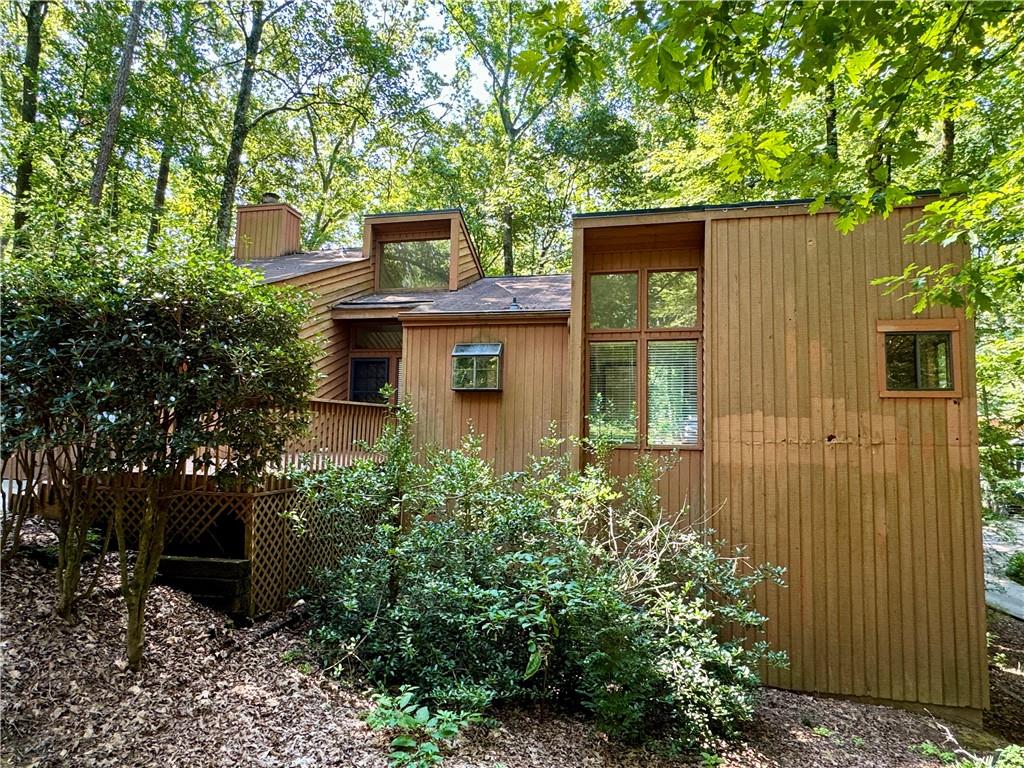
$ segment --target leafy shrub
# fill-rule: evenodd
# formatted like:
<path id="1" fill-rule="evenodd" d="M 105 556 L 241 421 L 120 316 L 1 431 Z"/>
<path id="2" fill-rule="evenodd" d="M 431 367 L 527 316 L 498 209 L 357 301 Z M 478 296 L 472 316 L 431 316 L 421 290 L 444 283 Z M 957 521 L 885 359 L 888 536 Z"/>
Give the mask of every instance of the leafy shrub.
<path id="1" fill-rule="evenodd" d="M 1006 576 L 1017 583 L 1024 585 L 1024 550 L 1014 553 L 1009 559 L 1005 571 Z"/>
<path id="2" fill-rule="evenodd" d="M 690 750 L 729 734 L 754 711 L 761 662 L 784 663 L 784 658 L 754 639 L 765 618 L 751 608 L 752 588 L 766 579 L 779 580 L 779 569 L 748 566 L 740 553 L 723 558 L 718 543 L 680 526 L 681 516 L 666 516 L 654 488 L 666 465 L 641 457 L 636 475 L 618 482 L 604 468 L 604 446 L 588 446 L 594 455 L 583 470 L 571 470 L 559 440 L 546 441 L 547 454 L 533 461 L 527 472 L 498 476 L 481 456 L 480 441 L 471 434 L 458 451 L 429 451 L 421 464 L 413 463 L 408 448 L 409 412 L 403 407 L 383 446 L 384 460 L 377 470 L 364 464 L 307 481 L 325 513 L 343 520 L 366 504 L 383 513 L 367 542 L 322 575 L 313 611 L 317 626 L 313 637 L 329 665 L 361 671 L 381 687 L 415 686 L 426 704 L 477 713 L 494 703 L 542 700 L 589 711 L 603 730 L 620 739 L 636 742 L 663 740 Z M 726 630 L 739 630 L 734 639 L 722 640 Z"/>

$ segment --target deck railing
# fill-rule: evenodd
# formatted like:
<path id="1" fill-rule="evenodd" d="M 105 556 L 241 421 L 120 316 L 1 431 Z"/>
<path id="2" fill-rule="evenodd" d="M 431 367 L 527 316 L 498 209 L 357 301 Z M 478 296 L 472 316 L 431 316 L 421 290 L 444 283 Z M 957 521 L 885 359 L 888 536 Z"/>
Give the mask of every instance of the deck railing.
<path id="1" fill-rule="evenodd" d="M 312 417 L 309 436 L 293 442 L 286 447 L 282 461 L 283 467 L 306 466 L 312 469 L 320 469 L 329 464 L 346 466 L 371 455 L 367 448 L 373 446 L 381 435 L 391 410 L 387 405 L 358 402 L 316 399 L 311 402 Z"/>
<path id="2" fill-rule="evenodd" d="M 268 472 L 268 479 L 283 470 L 301 466 L 316 470 L 331 464 L 345 466 L 372 455 L 368 448 L 373 446 L 382 434 L 391 410 L 387 405 L 346 401 L 315 399 L 310 402 L 311 422 L 308 434 L 286 445 L 279 464 Z M 34 457 L 23 450 L 3 463 L 1 474 L 7 488 L 9 482 L 30 480 L 29 464 L 34 458 L 32 482 L 45 482 L 47 478 L 46 468 L 41 456 Z M 190 462 L 182 479 L 182 489 L 198 488 L 208 484 L 204 478 L 214 478 L 227 459 L 227 455 L 219 456 L 217 449 L 202 450 L 203 461 Z"/>

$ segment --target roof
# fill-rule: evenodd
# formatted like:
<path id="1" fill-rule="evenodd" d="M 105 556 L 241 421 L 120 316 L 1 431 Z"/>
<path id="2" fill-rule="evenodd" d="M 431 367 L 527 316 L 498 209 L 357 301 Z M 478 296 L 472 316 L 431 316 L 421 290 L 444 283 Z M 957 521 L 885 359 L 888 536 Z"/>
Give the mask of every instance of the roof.
<path id="1" fill-rule="evenodd" d="M 666 213 L 701 212 L 705 211 L 739 209 L 789 206 L 796 205 L 808 205 L 813 202 L 815 198 L 796 198 L 794 199 L 766 200 L 719 204 L 699 204 L 687 206 L 635 209 L 629 209 L 602 211 L 582 213 L 574 213 L 572 218 L 576 219 Z M 921 190 L 909 193 L 911 197 L 927 197 L 939 194 L 939 190 Z"/>
<path id="2" fill-rule="evenodd" d="M 432 291 L 392 292 L 376 293 L 343 300 L 333 308 L 357 308 L 414 306 L 426 302 L 433 302 L 437 297 L 447 294 L 446 290 L 430 290 Z"/>
<path id="3" fill-rule="evenodd" d="M 481 278 L 456 291 L 435 294 L 433 302 L 422 304 L 410 313 L 415 315 L 535 312 L 569 312 L 571 275 L 566 274 Z M 518 308 L 512 308 L 513 301 Z"/>
<path id="4" fill-rule="evenodd" d="M 293 253 L 270 259 L 250 260 L 235 260 L 235 264 L 263 274 L 264 281 L 269 283 L 284 280 L 354 262 L 364 259 L 360 248 L 339 248 L 308 252 Z"/>
<path id="5" fill-rule="evenodd" d="M 364 219 L 371 218 L 387 218 L 413 216 L 423 216 L 432 215 L 445 216 L 453 214 L 464 215 L 464 211 L 460 208 L 446 208 L 442 209 L 432 209 L 416 210 L 393 212 L 385 212 L 369 214 L 364 214 Z"/>

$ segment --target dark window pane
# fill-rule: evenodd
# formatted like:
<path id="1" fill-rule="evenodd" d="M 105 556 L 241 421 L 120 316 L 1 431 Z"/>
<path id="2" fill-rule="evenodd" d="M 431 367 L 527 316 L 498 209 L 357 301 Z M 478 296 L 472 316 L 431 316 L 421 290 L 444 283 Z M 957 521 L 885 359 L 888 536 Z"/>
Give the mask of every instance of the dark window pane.
<path id="1" fill-rule="evenodd" d="M 388 359 L 353 358 L 351 362 L 351 400 L 358 402 L 383 403 L 387 402 L 379 391 L 388 383 Z"/>
<path id="2" fill-rule="evenodd" d="M 651 341 L 648 345 L 648 445 L 655 446 L 694 445 L 698 444 L 698 388 L 699 364 L 696 340 L 675 340 L 671 341 Z"/>
<path id="3" fill-rule="evenodd" d="M 637 326 L 638 277 L 637 273 L 622 273 L 618 274 L 593 274 L 590 279 L 590 327 L 611 329 L 622 328 L 633 328 Z"/>
<path id="4" fill-rule="evenodd" d="M 697 326 L 697 271 L 672 271 L 670 272 L 651 272 L 648 276 L 648 328 L 693 327 Z"/>
<path id="5" fill-rule="evenodd" d="M 919 377 L 918 385 L 920 389 L 935 390 L 953 389 L 951 371 L 951 335 L 947 333 L 917 333 Z"/>
<path id="6" fill-rule="evenodd" d="M 916 370 L 916 350 L 915 333 L 888 333 L 885 338 L 887 388 L 891 390 L 910 390 L 917 389 Z"/>
<path id="7" fill-rule="evenodd" d="M 621 443 L 636 441 L 637 425 L 636 387 L 637 383 L 637 350 L 635 342 L 592 342 L 589 347 L 589 382 L 588 407 L 589 435 Z"/>
<path id="8" fill-rule="evenodd" d="M 443 289 L 448 287 L 450 258 L 450 239 L 442 240 L 425 240 L 402 242 L 386 242 L 382 244 L 380 287 L 384 289 L 413 290 L 418 289 Z"/>
<path id="9" fill-rule="evenodd" d="M 906 333 L 886 333 L 885 338 L 886 375 L 887 389 L 895 391 L 934 390 L 953 390 L 952 363 L 952 338 L 949 332 L 910 332 Z"/>

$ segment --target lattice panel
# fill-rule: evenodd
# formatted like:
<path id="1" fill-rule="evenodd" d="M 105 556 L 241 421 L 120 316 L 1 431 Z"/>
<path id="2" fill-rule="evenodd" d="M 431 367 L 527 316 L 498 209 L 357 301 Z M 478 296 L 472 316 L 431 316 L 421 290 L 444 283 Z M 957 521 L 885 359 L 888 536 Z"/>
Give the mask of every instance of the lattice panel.
<path id="1" fill-rule="evenodd" d="M 252 498 L 252 494 L 228 493 L 200 490 L 175 490 L 170 502 L 166 532 L 166 544 L 193 544 L 214 526 L 223 515 L 230 515 L 238 519 L 245 520 Z M 145 489 L 132 487 L 125 491 L 125 526 L 127 538 L 131 542 L 137 541 L 141 521 L 147 499 Z M 93 497 L 97 508 L 97 522 L 103 522 L 114 513 L 116 501 L 115 493 L 110 487 L 100 486 Z"/>
<path id="2" fill-rule="evenodd" d="M 251 561 L 251 613 L 255 615 L 278 609 L 289 593 L 308 583 L 311 572 L 333 565 L 344 554 L 352 549 L 370 533 L 369 521 L 346 528 L 335 522 L 312 502 L 292 489 L 254 495 L 246 552 Z"/>

